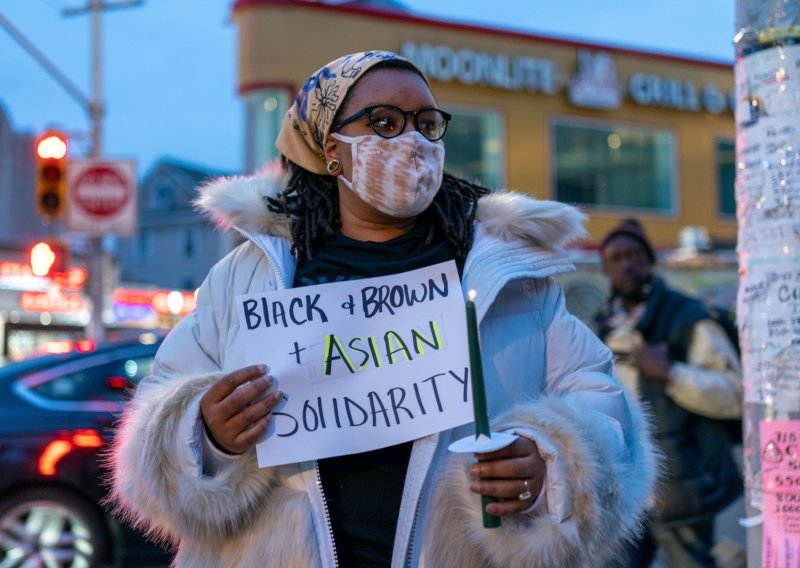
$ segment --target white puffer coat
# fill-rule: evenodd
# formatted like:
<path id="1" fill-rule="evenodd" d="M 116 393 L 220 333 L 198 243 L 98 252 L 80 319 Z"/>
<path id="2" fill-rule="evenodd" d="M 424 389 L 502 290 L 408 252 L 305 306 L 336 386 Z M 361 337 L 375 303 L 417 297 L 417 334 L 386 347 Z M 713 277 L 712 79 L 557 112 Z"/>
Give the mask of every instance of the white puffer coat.
<path id="1" fill-rule="evenodd" d="M 558 246 L 582 234 L 582 216 L 572 207 L 512 193 L 495 193 L 480 199 L 475 241 L 464 268 L 463 289 L 476 288 L 488 403 L 493 429 L 520 433 L 536 441 L 547 466 L 545 489 L 534 510 L 503 521 L 499 529 L 483 529 L 479 497 L 468 491 L 471 457 L 447 452 L 448 443 L 471 432 L 471 425 L 416 440 L 410 459 L 394 545 L 393 566 L 460 567 L 597 567 L 614 554 L 623 540 L 638 529 L 656 479 L 656 459 L 641 409 L 611 377 L 611 353 L 590 331 L 565 310 L 561 288 L 549 277 L 573 268 Z M 113 456 L 113 496 L 119 513 L 155 535 L 179 542 L 178 565 L 192 567 L 332 567 L 337 561 L 314 462 L 259 469 L 253 449 L 221 466 L 214 475 L 205 475 L 198 401 L 210 384 L 230 370 L 225 355 L 240 335 L 233 297 L 292 285 L 295 264 L 288 239 L 288 221 L 267 211 L 263 195 L 275 195 L 283 186 L 280 176 L 222 179 L 204 188 L 198 204 L 224 228 L 236 227 L 248 240 L 214 266 L 199 292 L 197 309 L 172 330 L 158 353 L 153 375 L 142 382 L 121 423 Z"/>

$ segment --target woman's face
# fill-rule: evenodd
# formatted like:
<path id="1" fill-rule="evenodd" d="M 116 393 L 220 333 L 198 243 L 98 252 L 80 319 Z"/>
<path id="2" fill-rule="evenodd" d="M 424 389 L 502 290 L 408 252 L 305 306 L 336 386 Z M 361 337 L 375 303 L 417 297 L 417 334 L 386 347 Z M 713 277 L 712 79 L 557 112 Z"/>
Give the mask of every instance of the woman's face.
<path id="1" fill-rule="evenodd" d="M 353 87 L 348 101 L 338 114 L 340 121 L 368 107 L 378 105 L 392 105 L 406 111 L 417 111 L 424 108 L 436 108 L 436 102 L 426 82 L 414 72 L 395 69 L 376 69 L 367 72 Z M 351 145 L 329 136 L 326 148 L 326 160 L 338 159 L 341 165 L 339 173 L 352 181 L 352 168 Z M 375 134 L 368 122 L 368 118 L 365 116 L 337 130 L 340 134 L 350 137 Z M 340 203 L 349 208 L 371 208 L 340 183 Z M 415 129 L 414 120 L 408 116 L 403 133 Z M 374 210 L 377 215 L 383 215 Z"/>

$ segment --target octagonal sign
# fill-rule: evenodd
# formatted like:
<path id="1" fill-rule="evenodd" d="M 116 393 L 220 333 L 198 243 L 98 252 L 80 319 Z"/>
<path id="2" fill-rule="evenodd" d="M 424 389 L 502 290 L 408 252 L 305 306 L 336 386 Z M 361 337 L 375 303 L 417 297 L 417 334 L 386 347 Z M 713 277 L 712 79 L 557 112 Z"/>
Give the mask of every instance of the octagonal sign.
<path id="1" fill-rule="evenodd" d="M 87 159 L 71 161 L 68 168 L 66 225 L 68 230 L 99 236 L 104 234 L 131 235 L 137 231 L 135 166 L 132 160 L 119 160 Z"/>

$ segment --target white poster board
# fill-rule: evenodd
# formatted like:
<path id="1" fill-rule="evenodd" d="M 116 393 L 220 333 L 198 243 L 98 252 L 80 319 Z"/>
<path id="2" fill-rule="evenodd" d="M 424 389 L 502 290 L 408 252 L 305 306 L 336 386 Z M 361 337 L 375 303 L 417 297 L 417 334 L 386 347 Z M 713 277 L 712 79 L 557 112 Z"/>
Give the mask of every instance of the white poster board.
<path id="1" fill-rule="evenodd" d="M 405 442 L 473 421 L 464 299 L 454 261 L 392 276 L 342 282 L 235 297 L 241 329 L 237 352 L 231 355 L 236 367 L 266 363 L 285 399 L 275 410 L 265 438 L 256 445 L 259 467 L 265 467 L 367 451 Z"/>

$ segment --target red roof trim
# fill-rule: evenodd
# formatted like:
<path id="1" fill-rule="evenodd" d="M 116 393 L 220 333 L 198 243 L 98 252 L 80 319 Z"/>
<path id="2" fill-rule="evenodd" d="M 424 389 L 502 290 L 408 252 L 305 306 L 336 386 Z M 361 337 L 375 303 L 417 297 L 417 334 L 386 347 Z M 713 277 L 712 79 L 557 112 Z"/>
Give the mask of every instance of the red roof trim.
<path id="1" fill-rule="evenodd" d="M 728 62 L 640 50 L 605 44 L 595 43 L 551 36 L 546 36 L 500 28 L 488 27 L 453 21 L 447 21 L 412 15 L 407 13 L 368 7 L 331 4 L 313 0 L 234 0 L 232 12 L 244 9 L 262 6 L 283 6 L 295 8 L 308 8 L 343 13 L 354 14 L 381 19 L 385 19 L 413 24 L 429 25 L 447 29 L 522 39 L 572 47 L 596 49 L 627 55 L 646 56 L 674 62 L 714 67 L 732 70 L 733 62 Z"/>
<path id="2" fill-rule="evenodd" d="M 281 89 L 286 90 L 290 95 L 292 100 L 300 88 L 296 85 L 289 82 L 265 81 L 259 81 L 248 84 L 239 85 L 238 91 L 240 95 L 254 90 L 269 89 Z"/>

